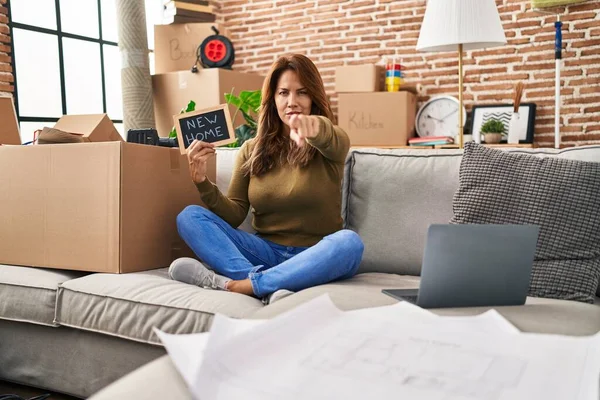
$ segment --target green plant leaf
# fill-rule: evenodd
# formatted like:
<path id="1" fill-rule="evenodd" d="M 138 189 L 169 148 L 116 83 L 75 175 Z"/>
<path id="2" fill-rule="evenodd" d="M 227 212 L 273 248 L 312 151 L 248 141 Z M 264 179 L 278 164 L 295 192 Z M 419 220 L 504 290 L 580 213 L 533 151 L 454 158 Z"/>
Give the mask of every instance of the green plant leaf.
<path id="1" fill-rule="evenodd" d="M 239 109 L 242 105 L 242 100 L 238 97 L 230 93 L 227 93 L 224 95 L 226 100 L 227 104 L 231 104 L 238 108 Z"/>
<path id="2" fill-rule="evenodd" d="M 237 143 L 241 146 L 247 140 L 254 138 L 256 134 L 256 129 L 254 129 L 248 125 L 241 125 L 235 129 L 236 139 L 237 137 Z"/>
<path id="3" fill-rule="evenodd" d="M 255 91 L 241 91 L 238 97 L 232 93 L 228 93 L 224 94 L 227 103 L 235 106 L 241 111 L 248 113 L 251 111 L 257 113 L 260 106 L 261 98 L 261 90 Z"/>
<path id="4" fill-rule="evenodd" d="M 250 109 L 256 113 L 260 107 L 261 99 L 261 93 L 260 89 L 255 91 L 244 91 L 240 92 L 240 98 L 245 106 L 242 110 L 246 112 Z"/>
<path id="5" fill-rule="evenodd" d="M 196 111 L 195 110 L 196 103 L 192 100 L 190 100 L 190 101 L 185 109 L 185 113 L 186 112 Z"/>
<path id="6" fill-rule="evenodd" d="M 225 93 L 224 96 L 227 103 L 236 107 L 237 109 L 231 120 L 236 121 L 236 118 L 239 112 L 241 112 L 246 123 L 235 128 L 235 132 L 237 140 L 236 143 L 237 146 L 227 146 L 230 147 L 235 147 L 240 146 L 247 140 L 254 137 L 256 135 L 257 125 L 257 114 L 259 110 L 261 102 L 261 90 L 249 91 L 241 91 L 238 96 L 234 95 L 232 89 L 231 93 Z"/>
<path id="7" fill-rule="evenodd" d="M 256 129 L 257 125 L 257 122 L 252 116 L 247 113 L 242 111 L 243 116 L 248 125 L 252 128 Z"/>
<path id="8" fill-rule="evenodd" d="M 241 112 L 249 112 L 249 106 L 244 97 L 242 97 L 242 93 L 246 93 L 245 92 L 241 92 L 239 98 L 239 104 L 235 104 Z"/>

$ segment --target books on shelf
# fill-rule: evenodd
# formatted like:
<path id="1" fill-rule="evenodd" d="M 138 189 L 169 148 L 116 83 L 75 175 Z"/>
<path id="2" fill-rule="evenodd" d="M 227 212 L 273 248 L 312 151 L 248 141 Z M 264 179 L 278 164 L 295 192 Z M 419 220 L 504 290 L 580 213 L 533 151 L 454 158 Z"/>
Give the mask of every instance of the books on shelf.
<path id="1" fill-rule="evenodd" d="M 408 142 L 410 146 L 430 146 L 439 145 L 454 144 L 454 139 L 449 136 L 430 136 L 428 137 L 417 137 L 409 139 Z"/>
<path id="2" fill-rule="evenodd" d="M 177 1 L 171 0 L 164 3 L 163 24 L 180 23 L 209 22 L 214 22 L 216 19 L 212 6 L 209 5 L 207 1 L 195 0 Z"/>

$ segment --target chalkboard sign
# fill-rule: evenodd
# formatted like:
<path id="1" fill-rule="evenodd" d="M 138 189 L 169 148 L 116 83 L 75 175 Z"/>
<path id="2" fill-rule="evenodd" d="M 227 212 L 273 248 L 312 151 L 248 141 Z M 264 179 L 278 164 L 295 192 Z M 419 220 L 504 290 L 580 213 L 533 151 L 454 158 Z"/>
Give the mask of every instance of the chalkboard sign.
<path id="1" fill-rule="evenodd" d="M 228 105 L 224 104 L 216 107 L 180 114 L 173 117 L 181 153 L 186 155 L 186 150 L 191 144 L 195 140 L 212 143 L 218 146 L 232 143 L 236 140 Z"/>

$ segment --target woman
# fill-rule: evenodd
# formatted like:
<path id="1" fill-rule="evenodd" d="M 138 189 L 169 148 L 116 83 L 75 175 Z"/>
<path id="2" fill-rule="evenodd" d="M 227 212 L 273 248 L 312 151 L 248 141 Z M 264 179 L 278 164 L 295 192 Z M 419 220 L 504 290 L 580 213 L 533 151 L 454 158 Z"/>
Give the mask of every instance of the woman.
<path id="1" fill-rule="evenodd" d="M 357 234 L 349 230 L 342 230 L 341 205 L 341 186 L 345 159 L 349 150 L 349 139 L 346 133 L 332 123 L 333 116 L 319 72 L 311 60 L 300 54 L 277 59 L 264 82 L 256 138 L 245 142 L 239 151 L 227 196 L 223 195 L 216 186 L 206 178 L 206 161 L 215 152 L 213 144 L 194 141 L 187 150 L 191 175 L 208 209 L 198 206 L 189 206 L 180 213 L 177 219 L 178 232 L 202 262 L 189 258 L 176 259 L 170 266 L 169 275 L 172 279 L 207 288 L 226 290 L 258 297 L 269 303 L 305 288 L 351 277 L 356 273 L 363 254 L 363 243 Z M 257 233 L 252 234 L 236 229 L 244 220 L 251 206 L 253 210 L 253 226 Z"/>

